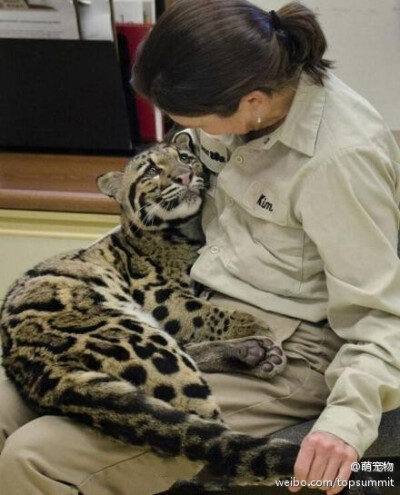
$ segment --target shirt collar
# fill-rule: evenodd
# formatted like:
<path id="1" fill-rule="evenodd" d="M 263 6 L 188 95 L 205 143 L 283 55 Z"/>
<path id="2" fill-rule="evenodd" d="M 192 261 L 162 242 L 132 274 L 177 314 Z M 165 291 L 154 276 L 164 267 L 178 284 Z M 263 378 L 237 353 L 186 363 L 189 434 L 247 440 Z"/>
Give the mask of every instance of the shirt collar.
<path id="1" fill-rule="evenodd" d="M 324 86 L 317 85 L 310 80 L 309 76 L 303 73 L 300 78 L 296 93 L 288 113 L 283 124 L 280 127 L 277 139 L 287 146 L 311 157 L 314 156 L 317 137 L 322 118 L 325 102 L 326 95 Z"/>
<path id="2" fill-rule="evenodd" d="M 260 137 L 245 144 L 253 148 L 268 150 L 278 141 L 288 147 L 296 150 L 310 157 L 314 156 L 317 136 L 321 121 L 325 103 L 325 88 L 312 82 L 307 74 L 303 73 L 300 77 L 296 92 L 288 113 L 282 125 L 271 133 Z"/>
<path id="3" fill-rule="evenodd" d="M 314 155 L 317 136 L 325 104 L 325 88 L 312 82 L 307 74 L 303 73 L 300 77 L 296 92 L 288 113 L 282 125 L 270 134 L 255 139 L 246 143 L 247 147 L 269 150 L 278 140 L 286 146 L 311 157 Z M 229 147 L 224 144 L 229 135 L 216 138 L 199 130 L 200 152 L 200 157 L 203 163 L 214 172 L 220 172 L 229 160 L 231 152 L 237 147 L 244 144 L 240 136 L 235 136 Z"/>

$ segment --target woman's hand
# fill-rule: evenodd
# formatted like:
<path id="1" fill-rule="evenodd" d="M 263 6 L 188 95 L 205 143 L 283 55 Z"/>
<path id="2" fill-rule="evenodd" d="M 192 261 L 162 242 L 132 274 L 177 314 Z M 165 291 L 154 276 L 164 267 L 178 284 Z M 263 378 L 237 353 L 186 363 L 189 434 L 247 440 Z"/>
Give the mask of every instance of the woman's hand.
<path id="1" fill-rule="evenodd" d="M 328 495 L 335 495 L 339 493 L 344 489 L 343 484 L 339 486 L 335 484 L 335 480 L 348 481 L 352 473 L 351 468 L 352 463 L 358 460 L 358 456 L 356 450 L 351 446 L 336 436 L 330 433 L 322 431 L 316 431 L 305 437 L 302 443 L 294 468 L 294 475 L 297 481 L 304 481 L 308 484 L 321 480 L 327 482 L 325 486 L 314 486 L 322 491 L 326 491 Z M 300 490 L 301 486 L 297 487 L 290 487 L 289 490 L 294 493 Z"/>

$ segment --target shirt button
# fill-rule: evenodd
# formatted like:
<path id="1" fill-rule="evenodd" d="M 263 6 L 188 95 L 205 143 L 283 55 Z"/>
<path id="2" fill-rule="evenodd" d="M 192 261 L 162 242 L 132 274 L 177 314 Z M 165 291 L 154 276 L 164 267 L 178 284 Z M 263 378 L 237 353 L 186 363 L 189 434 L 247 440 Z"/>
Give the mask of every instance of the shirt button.
<path id="1" fill-rule="evenodd" d="M 228 204 L 229 206 L 233 206 L 235 203 L 233 199 L 231 198 L 228 199 Z"/>
<path id="2" fill-rule="evenodd" d="M 235 162 L 239 164 L 243 164 L 244 163 L 244 159 L 243 156 L 239 155 L 238 154 L 235 158 Z"/>
<path id="3" fill-rule="evenodd" d="M 219 247 L 217 246 L 212 246 L 210 249 L 211 253 L 213 254 L 217 254 L 219 251 Z"/>

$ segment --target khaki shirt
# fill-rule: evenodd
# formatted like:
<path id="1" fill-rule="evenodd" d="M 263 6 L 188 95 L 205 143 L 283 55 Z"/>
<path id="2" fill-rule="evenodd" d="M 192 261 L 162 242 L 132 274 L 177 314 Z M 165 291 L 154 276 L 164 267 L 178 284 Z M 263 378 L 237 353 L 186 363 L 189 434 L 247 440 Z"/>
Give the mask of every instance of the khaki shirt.
<path id="1" fill-rule="evenodd" d="M 400 192 L 400 151 L 382 118 L 370 104 L 330 73 L 323 87 L 313 85 L 303 74 L 289 112 L 283 124 L 271 134 L 245 143 L 237 136 L 212 137 L 197 129 L 190 130 L 199 157 L 213 173 L 203 213 L 203 226 L 207 240 L 192 270 L 193 278 L 222 293 L 242 300 L 266 310 L 313 322 L 327 318 L 333 330 L 346 341 L 326 372 L 326 380 L 331 392 L 325 409 L 313 429 L 331 432 L 355 447 L 361 456 L 376 437 L 382 411 L 400 407 L 400 263 L 397 256 Z"/>

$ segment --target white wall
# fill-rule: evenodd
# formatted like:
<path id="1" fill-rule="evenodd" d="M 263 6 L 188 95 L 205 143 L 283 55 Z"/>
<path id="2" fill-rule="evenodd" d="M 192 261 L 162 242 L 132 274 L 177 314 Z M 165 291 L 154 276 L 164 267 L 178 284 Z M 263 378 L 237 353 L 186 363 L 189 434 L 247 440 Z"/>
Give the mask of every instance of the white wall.
<path id="1" fill-rule="evenodd" d="M 400 0 L 306 0 L 302 2 L 319 15 L 319 20 L 327 38 L 329 46 L 327 57 L 336 61 L 336 68 L 334 72 L 349 85 L 370 101 L 384 117 L 390 127 L 394 130 L 400 130 Z M 250 0 L 265 10 L 277 10 L 290 0 Z"/>

